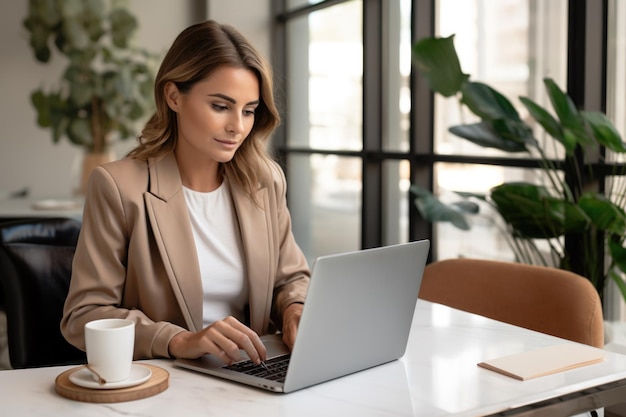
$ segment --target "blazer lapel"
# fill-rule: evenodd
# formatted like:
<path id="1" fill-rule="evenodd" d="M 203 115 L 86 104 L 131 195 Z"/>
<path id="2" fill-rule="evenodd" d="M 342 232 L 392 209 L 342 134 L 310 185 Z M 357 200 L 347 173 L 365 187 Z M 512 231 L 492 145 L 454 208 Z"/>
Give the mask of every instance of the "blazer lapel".
<path id="1" fill-rule="evenodd" d="M 231 192 L 241 235 L 243 253 L 249 287 L 250 319 L 250 327 L 259 334 L 265 333 L 268 327 L 271 307 L 271 301 L 273 296 L 272 253 L 276 253 L 276 249 L 272 247 L 271 231 L 269 227 L 268 199 L 266 189 L 259 190 L 257 195 L 262 208 L 257 205 L 245 192 L 237 187 L 231 187 Z"/>
<path id="2" fill-rule="evenodd" d="M 160 160 L 149 159 L 149 174 L 150 178 L 149 189 L 144 195 L 149 220 L 174 293 L 177 299 L 190 331 L 198 331 L 203 328 L 202 317 L 202 286 L 196 249 L 179 172 L 176 160 L 173 153 Z"/>

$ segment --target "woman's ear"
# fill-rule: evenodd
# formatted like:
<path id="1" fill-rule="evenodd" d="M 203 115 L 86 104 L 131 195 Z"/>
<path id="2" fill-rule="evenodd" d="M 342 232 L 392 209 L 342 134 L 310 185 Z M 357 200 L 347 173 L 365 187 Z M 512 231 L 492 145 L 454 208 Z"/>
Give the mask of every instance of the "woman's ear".
<path id="1" fill-rule="evenodd" d="M 165 96 L 166 101 L 168 106 L 172 111 L 177 112 L 179 107 L 180 97 L 180 93 L 177 87 L 173 82 L 169 81 L 166 84 L 164 88 Z"/>

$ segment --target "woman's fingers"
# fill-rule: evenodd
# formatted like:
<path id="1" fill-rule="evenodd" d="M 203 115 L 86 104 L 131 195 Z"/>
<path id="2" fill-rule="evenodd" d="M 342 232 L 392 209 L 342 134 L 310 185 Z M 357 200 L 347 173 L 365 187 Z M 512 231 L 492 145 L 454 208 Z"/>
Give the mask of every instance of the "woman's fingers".
<path id="1" fill-rule="evenodd" d="M 290 350 L 293 349 L 298 328 L 303 309 L 303 305 L 299 303 L 295 303 L 290 305 L 289 305 L 283 314 L 283 342 L 287 345 Z"/>
<path id="2" fill-rule="evenodd" d="M 240 360 L 241 356 L 239 346 L 225 334 L 227 329 L 220 325 L 217 322 L 212 325 L 203 331 L 203 338 L 208 340 L 208 353 L 218 356 L 223 362 L 230 363 Z"/>
<path id="3" fill-rule="evenodd" d="M 266 349 L 259 337 L 256 333 L 233 317 L 229 317 L 225 319 L 214 323 L 204 330 L 205 335 L 214 346 L 215 352 L 208 352 L 215 354 L 226 362 L 233 362 L 241 359 L 241 354 L 240 350 L 244 350 L 248 356 L 253 362 L 258 363 L 266 359 Z"/>
<path id="4" fill-rule="evenodd" d="M 267 359 L 267 351 L 259 336 L 251 329 L 233 317 L 228 317 L 214 323 L 197 333 L 183 332 L 176 335 L 170 342 L 169 349 L 172 356 L 184 358 L 197 358 L 207 353 L 215 356 L 226 363 L 231 363 L 242 359 L 241 350 L 245 351 L 249 358 L 257 364 Z"/>

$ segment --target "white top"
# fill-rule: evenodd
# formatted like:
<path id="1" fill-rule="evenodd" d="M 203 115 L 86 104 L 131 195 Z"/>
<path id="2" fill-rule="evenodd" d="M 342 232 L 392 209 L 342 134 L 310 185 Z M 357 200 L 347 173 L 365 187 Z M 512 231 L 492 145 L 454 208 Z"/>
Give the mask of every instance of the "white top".
<path id="1" fill-rule="evenodd" d="M 203 303 L 203 321 L 205 326 L 231 315 L 242 321 L 244 320 L 244 308 L 248 299 L 248 287 L 245 278 L 239 231 L 228 186 L 223 182 L 217 189 L 211 192 L 199 192 L 183 187 L 191 220 L 191 224 L 197 250 L 204 294 Z"/>

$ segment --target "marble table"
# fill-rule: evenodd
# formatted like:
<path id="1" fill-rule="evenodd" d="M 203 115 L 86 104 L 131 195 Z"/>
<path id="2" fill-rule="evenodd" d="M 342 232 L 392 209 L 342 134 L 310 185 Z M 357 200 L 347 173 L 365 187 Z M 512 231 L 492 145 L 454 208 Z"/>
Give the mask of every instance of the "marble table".
<path id="1" fill-rule="evenodd" d="M 170 372 L 170 386 L 166 391 L 149 398 L 121 403 L 95 404 L 72 401 L 59 396 L 54 391 L 54 378 L 70 367 L 57 367 L 0 371 L 0 416 L 7 416 L 85 417 L 116 416 L 300 416 L 360 416 L 458 416 L 510 415 L 565 416 L 619 402 L 626 397 L 626 355 L 606 351 L 606 360 L 601 363 L 523 382 L 477 367 L 479 361 L 565 342 L 560 339 L 419 300 L 416 310 L 406 354 L 400 360 L 289 394 L 270 393 L 220 380 L 177 367 L 171 360 L 152 360 L 146 362 L 161 367 Z"/>

